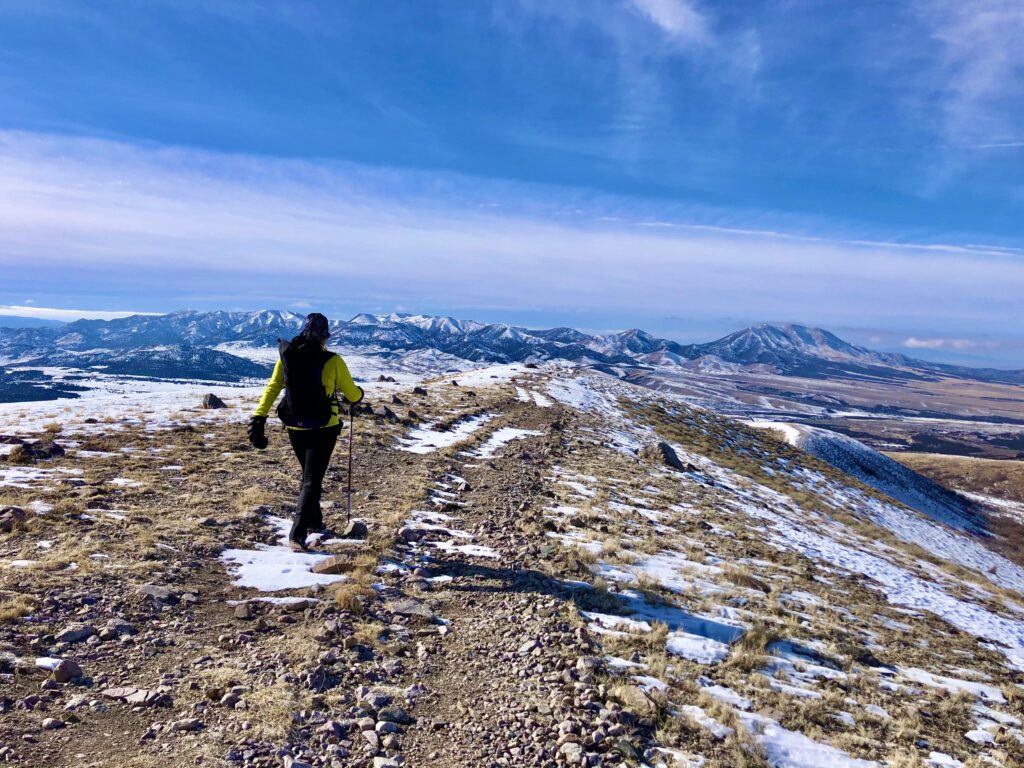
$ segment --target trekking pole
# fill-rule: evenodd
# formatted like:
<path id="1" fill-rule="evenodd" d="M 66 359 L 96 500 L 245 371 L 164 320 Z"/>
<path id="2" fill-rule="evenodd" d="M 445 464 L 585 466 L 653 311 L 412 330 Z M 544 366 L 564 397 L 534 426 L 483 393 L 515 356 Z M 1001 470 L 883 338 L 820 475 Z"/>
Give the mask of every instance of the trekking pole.
<path id="1" fill-rule="evenodd" d="M 354 418 L 354 411 L 353 404 L 349 402 L 349 415 L 350 419 L 349 430 L 348 453 L 348 470 L 347 493 L 347 523 L 351 523 L 351 507 L 352 485 L 353 440 Z"/>

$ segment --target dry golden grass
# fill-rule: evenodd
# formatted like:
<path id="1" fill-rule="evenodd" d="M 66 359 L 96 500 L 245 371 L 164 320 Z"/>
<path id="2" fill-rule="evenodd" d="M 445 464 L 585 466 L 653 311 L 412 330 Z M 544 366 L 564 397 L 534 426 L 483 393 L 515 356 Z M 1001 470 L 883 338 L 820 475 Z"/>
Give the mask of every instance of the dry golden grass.
<path id="1" fill-rule="evenodd" d="M 250 485 L 238 493 L 235 497 L 233 505 L 237 512 L 242 513 L 248 512 L 257 506 L 273 504 L 276 500 L 275 494 L 257 485 Z"/>
<path id="2" fill-rule="evenodd" d="M 296 686 L 285 683 L 277 683 L 267 687 L 257 688 L 244 695 L 249 708 L 246 717 L 257 734 L 269 739 L 280 740 L 287 737 L 293 722 L 293 713 L 309 706 L 310 693 L 302 690 Z"/>
<path id="3" fill-rule="evenodd" d="M 767 594 L 772 591 L 768 584 L 763 580 L 753 575 L 746 567 L 741 564 L 730 564 L 725 567 L 723 574 L 728 581 L 738 586 L 756 590 Z"/>
<path id="4" fill-rule="evenodd" d="M 748 672 L 750 672 L 763 667 L 767 660 L 766 648 L 770 644 L 780 639 L 777 630 L 762 623 L 756 623 L 732 645 L 732 655 L 724 662 L 725 666 Z"/>
<path id="5" fill-rule="evenodd" d="M 926 453 L 909 453 L 890 453 L 886 455 L 948 488 L 986 495 L 1024 503 L 1024 460 L 1000 460 Z"/>
<path id="6" fill-rule="evenodd" d="M 350 578 L 346 581 L 337 583 L 331 590 L 334 600 L 338 606 L 357 615 L 361 615 L 367 605 L 375 600 L 377 596 L 376 591 L 370 586 Z"/>
<path id="7" fill-rule="evenodd" d="M 31 614 L 34 609 L 34 603 L 29 597 L 22 595 L 5 595 L 0 600 L 0 623 L 5 623 L 15 621 L 23 617 Z"/>
<path id="8" fill-rule="evenodd" d="M 25 464 L 30 460 L 21 444 L 16 444 L 5 457 L 6 462 L 12 464 Z"/>
<path id="9" fill-rule="evenodd" d="M 352 637 L 357 642 L 364 645 L 372 647 L 380 647 L 382 639 L 388 628 L 382 623 L 374 621 L 362 621 L 355 625 Z"/>
<path id="10" fill-rule="evenodd" d="M 887 759 L 889 768 L 924 768 L 924 764 L 919 755 L 915 752 L 905 750 L 901 749 L 891 753 Z"/>

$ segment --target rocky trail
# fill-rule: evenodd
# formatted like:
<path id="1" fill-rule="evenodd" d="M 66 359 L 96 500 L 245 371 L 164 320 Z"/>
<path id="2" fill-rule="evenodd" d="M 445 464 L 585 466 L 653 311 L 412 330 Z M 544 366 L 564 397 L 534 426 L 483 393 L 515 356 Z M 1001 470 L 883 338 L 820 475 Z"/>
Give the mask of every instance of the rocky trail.
<path id="1" fill-rule="evenodd" d="M 1023 685 L 1013 633 L 1024 648 L 1024 572 L 977 543 L 905 511 L 769 436 L 600 376 L 506 366 L 407 385 L 379 382 L 373 395 L 376 408 L 357 417 L 353 516 L 370 531 L 367 539 L 310 538 L 311 553 L 291 553 L 283 541 L 298 475 L 284 435 L 273 431 L 267 452 L 250 450 L 242 428 L 251 397 L 213 411 L 183 404 L 166 419 L 144 412 L 115 421 L 73 419 L 34 438 L 48 458 L 0 466 L 0 682 L 0 761 L 20 765 L 309 767 L 468 766 L 817 766 L 1018 765 Z M 324 520 L 338 533 L 345 528 L 343 438 L 328 477 Z M 913 604 L 898 590 L 914 584 Z"/>

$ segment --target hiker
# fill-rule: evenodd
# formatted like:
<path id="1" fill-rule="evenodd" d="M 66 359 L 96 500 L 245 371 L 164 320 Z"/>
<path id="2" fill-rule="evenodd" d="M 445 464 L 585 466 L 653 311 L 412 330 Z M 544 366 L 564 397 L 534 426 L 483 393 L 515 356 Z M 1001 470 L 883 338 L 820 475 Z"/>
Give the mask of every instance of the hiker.
<path id="1" fill-rule="evenodd" d="M 293 551 L 306 551 L 306 536 L 310 531 L 325 533 L 320 503 L 323 482 L 333 450 L 342 428 L 339 412 L 338 392 L 351 404 L 358 403 L 364 396 L 363 390 L 355 384 L 343 359 L 325 348 L 330 334 L 328 320 L 322 313 L 312 313 L 307 316 L 302 332 L 290 341 L 279 340 L 280 354 L 271 378 L 249 423 L 248 432 L 249 441 L 256 449 L 265 449 L 269 445 L 264 431 L 268 414 L 282 389 L 286 392 L 277 410 L 278 415 L 287 427 L 290 441 L 302 469 L 302 478 L 293 524 L 289 534 L 289 545 Z"/>

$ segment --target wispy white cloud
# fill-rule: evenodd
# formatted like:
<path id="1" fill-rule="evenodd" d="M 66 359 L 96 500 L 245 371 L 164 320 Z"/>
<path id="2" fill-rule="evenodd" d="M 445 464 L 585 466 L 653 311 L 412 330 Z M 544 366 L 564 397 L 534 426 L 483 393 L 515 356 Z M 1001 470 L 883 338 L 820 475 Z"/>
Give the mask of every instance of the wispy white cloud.
<path id="1" fill-rule="evenodd" d="M 954 244 L 848 240 L 757 226 L 733 228 L 664 220 L 644 221 L 635 202 L 585 196 L 582 192 L 506 185 L 456 177 L 252 157 L 0 131 L 0 297 L 13 303 L 25 295 L 78 297 L 103 294 L 124 307 L 145 296 L 150 308 L 176 308 L 186 301 L 277 305 L 298 301 L 368 306 L 510 307 L 623 315 L 645 314 L 796 319 L 826 326 L 870 322 L 908 330 L 916 339 L 965 338 L 994 329 L 1024 329 L 1024 260 L 1013 250 Z M 501 208 L 480 208 L 483 201 L 500 202 Z"/>
<path id="2" fill-rule="evenodd" d="M 84 319 L 109 320 L 136 315 L 154 314 L 156 313 L 125 311 L 105 311 L 42 307 L 23 305 L 0 306 L 0 316 L 11 316 L 50 320 L 69 321 Z"/>
<path id="3" fill-rule="evenodd" d="M 941 46 L 945 86 L 939 97 L 944 98 L 945 130 L 950 143 L 975 148 L 1003 148 L 1019 146 L 1021 107 L 1024 93 L 1024 5 L 1018 0 L 923 0 L 917 5 L 933 37 Z"/>
<path id="4" fill-rule="evenodd" d="M 923 338 L 909 337 L 901 344 L 907 349 L 947 350 L 964 351 L 980 349 L 998 349 L 1001 345 L 998 341 L 963 338 Z"/>
<path id="5" fill-rule="evenodd" d="M 673 39 L 685 44 L 705 44 L 712 40 L 708 22 L 704 14 L 689 0 L 628 0 L 633 7 Z"/>

